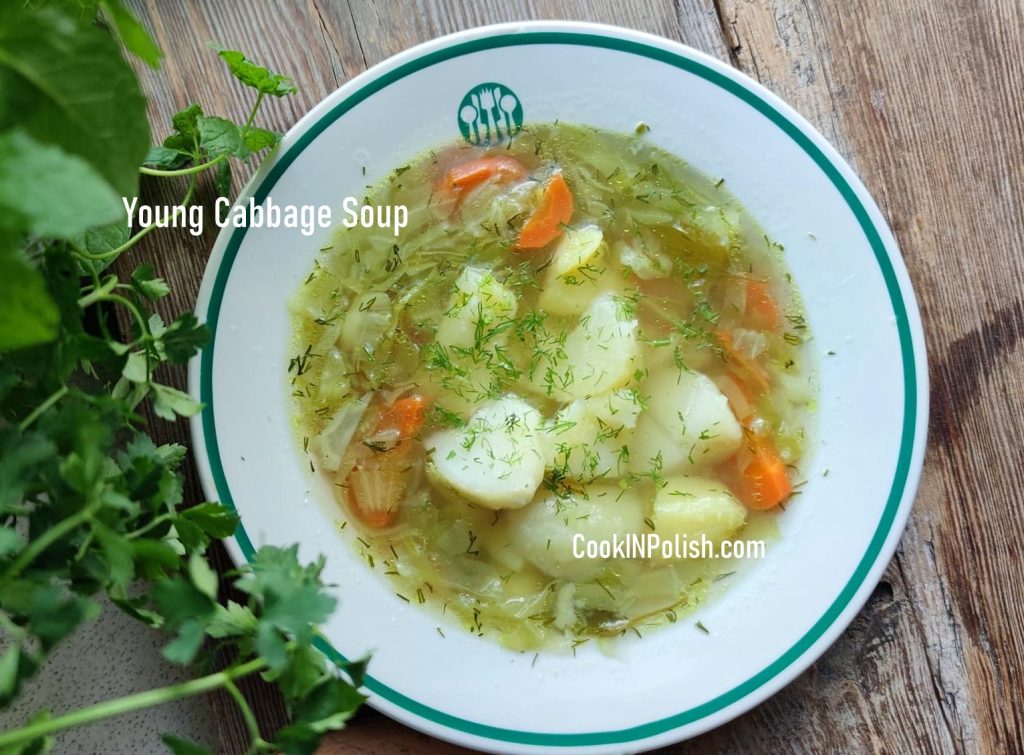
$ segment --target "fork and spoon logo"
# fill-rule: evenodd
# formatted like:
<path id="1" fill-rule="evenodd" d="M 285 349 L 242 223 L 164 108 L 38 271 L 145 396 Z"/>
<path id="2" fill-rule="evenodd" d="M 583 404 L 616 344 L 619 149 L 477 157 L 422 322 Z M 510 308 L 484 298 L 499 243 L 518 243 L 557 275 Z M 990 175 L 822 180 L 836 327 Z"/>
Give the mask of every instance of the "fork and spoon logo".
<path id="1" fill-rule="evenodd" d="M 499 83 L 484 83 L 473 87 L 463 98 L 458 109 L 458 123 L 460 131 L 465 139 L 475 145 L 482 146 L 496 143 L 513 136 L 521 130 L 523 121 L 523 108 L 519 99 L 511 89 Z"/>

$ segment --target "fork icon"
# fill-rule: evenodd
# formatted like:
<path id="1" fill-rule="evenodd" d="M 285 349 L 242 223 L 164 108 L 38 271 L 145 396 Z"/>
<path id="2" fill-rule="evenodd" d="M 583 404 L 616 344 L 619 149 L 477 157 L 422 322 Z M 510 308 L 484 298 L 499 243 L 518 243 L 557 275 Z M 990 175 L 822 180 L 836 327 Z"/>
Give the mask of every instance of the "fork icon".
<path id="1" fill-rule="evenodd" d="M 496 141 L 501 138 L 500 128 L 497 120 L 495 116 L 495 99 L 493 91 L 488 89 L 483 89 L 480 93 L 481 118 L 487 130 L 487 140 L 490 141 L 491 137 L 491 128 L 490 124 L 494 124 L 494 137 Z"/>

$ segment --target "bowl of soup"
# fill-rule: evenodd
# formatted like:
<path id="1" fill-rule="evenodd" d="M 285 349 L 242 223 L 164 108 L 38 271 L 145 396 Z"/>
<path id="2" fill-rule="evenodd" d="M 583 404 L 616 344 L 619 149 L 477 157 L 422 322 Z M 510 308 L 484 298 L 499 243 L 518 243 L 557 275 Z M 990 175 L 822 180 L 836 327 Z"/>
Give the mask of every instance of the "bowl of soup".
<path id="1" fill-rule="evenodd" d="M 242 563 L 259 543 L 298 544 L 306 558 L 322 553 L 341 608 L 323 628 L 320 649 L 336 660 L 372 655 L 366 687 L 372 706 L 438 737 L 490 751 L 637 751 L 685 738 L 724 722 L 766 698 L 814 661 L 853 619 L 891 557 L 913 499 L 924 449 L 928 391 L 919 315 L 895 241 L 877 207 L 846 163 L 800 116 L 756 83 L 694 50 L 634 31 L 575 23 L 531 23 L 473 29 L 411 49 L 353 79 L 302 118 L 242 193 L 237 204 L 330 207 L 334 215 L 310 234 L 264 224 L 223 230 L 211 257 L 197 307 L 215 333 L 212 345 L 191 365 L 192 389 L 205 407 L 192 426 L 206 493 L 235 507 L 243 523 L 228 547 Z"/>

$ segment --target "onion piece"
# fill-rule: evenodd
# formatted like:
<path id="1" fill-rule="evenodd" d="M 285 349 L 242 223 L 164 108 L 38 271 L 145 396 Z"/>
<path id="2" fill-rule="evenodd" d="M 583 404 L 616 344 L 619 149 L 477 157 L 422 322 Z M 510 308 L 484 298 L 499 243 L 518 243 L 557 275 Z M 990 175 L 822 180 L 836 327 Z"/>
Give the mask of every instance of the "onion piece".
<path id="1" fill-rule="evenodd" d="M 319 458 L 321 468 L 331 472 L 338 471 L 348 448 L 373 396 L 372 391 L 359 398 L 346 402 L 334 415 L 321 433 L 311 440 L 310 447 Z"/>
<path id="2" fill-rule="evenodd" d="M 734 328 L 732 335 L 732 344 L 734 349 L 738 352 L 751 359 L 756 359 L 760 357 L 767 348 L 768 344 L 767 336 L 763 332 L 742 328 Z"/>

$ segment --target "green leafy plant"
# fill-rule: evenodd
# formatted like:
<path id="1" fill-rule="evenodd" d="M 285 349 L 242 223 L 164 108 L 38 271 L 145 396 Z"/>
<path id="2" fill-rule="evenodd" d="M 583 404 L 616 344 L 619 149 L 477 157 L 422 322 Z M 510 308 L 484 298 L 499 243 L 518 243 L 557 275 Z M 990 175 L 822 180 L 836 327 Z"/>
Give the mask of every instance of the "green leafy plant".
<path id="1" fill-rule="evenodd" d="M 98 613 L 97 597 L 103 594 L 128 614 L 171 635 L 163 651 L 168 660 L 197 669 L 194 680 L 54 716 L 44 711 L 19 728 L 0 733 L 0 753 L 43 753 L 57 731 L 221 687 L 236 700 L 250 729 L 252 751 L 312 752 L 323 733 L 342 727 L 361 702 L 362 662 L 339 669 L 313 647 L 316 630 L 336 606 L 321 580 L 322 561 L 300 564 L 296 548 L 264 547 L 229 580 L 244 600 L 222 602 L 224 587 L 203 556 L 212 540 L 232 535 L 239 521 L 231 510 L 211 501 L 182 509 L 181 446 L 154 443 L 139 407 L 148 400 L 156 417 L 168 421 L 193 415 L 201 408 L 190 396 L 160 381 L 166 365 L 186 363 L 209 338 L 191 311 L 165 323 L 153 308 L 171 290 L 148 263 L 137 264 L 127 278 L 111 272 L 110 265 L 156 227 L 128 228 L 122 198 L 136 195 L 140 174 L 184 183 L 182 207 L 194 201 L 199 175 L 210 171 L 222 195 L 231 189 L 231 158 L 246 159 L 277 144 L 280 135 L 254 124 L 262 102 L 296 92 L 291 80 L 254 63 L 237 51 L 217 50 L 232 76 L 256 92 L 252 109 L 241 125 L 191 106 L 173 116 L 172 134 L 152 148 L 143 95 L 120 46 L 154 67 L 162 56 L 152 39 L 119 0 L 82 1 L 6 7 L 0 18 L 0 634 L 0 707 L 8 705 L 62 639 Z M 270 742 L 265 740 L 236 680 L 257 672 L 280 688 L 293 720 Z M 205 752 L 203 748 L 168 735 L 164 743 L 175 754 Z M 228 660 L 218 671 L 213 657 Z"/>

